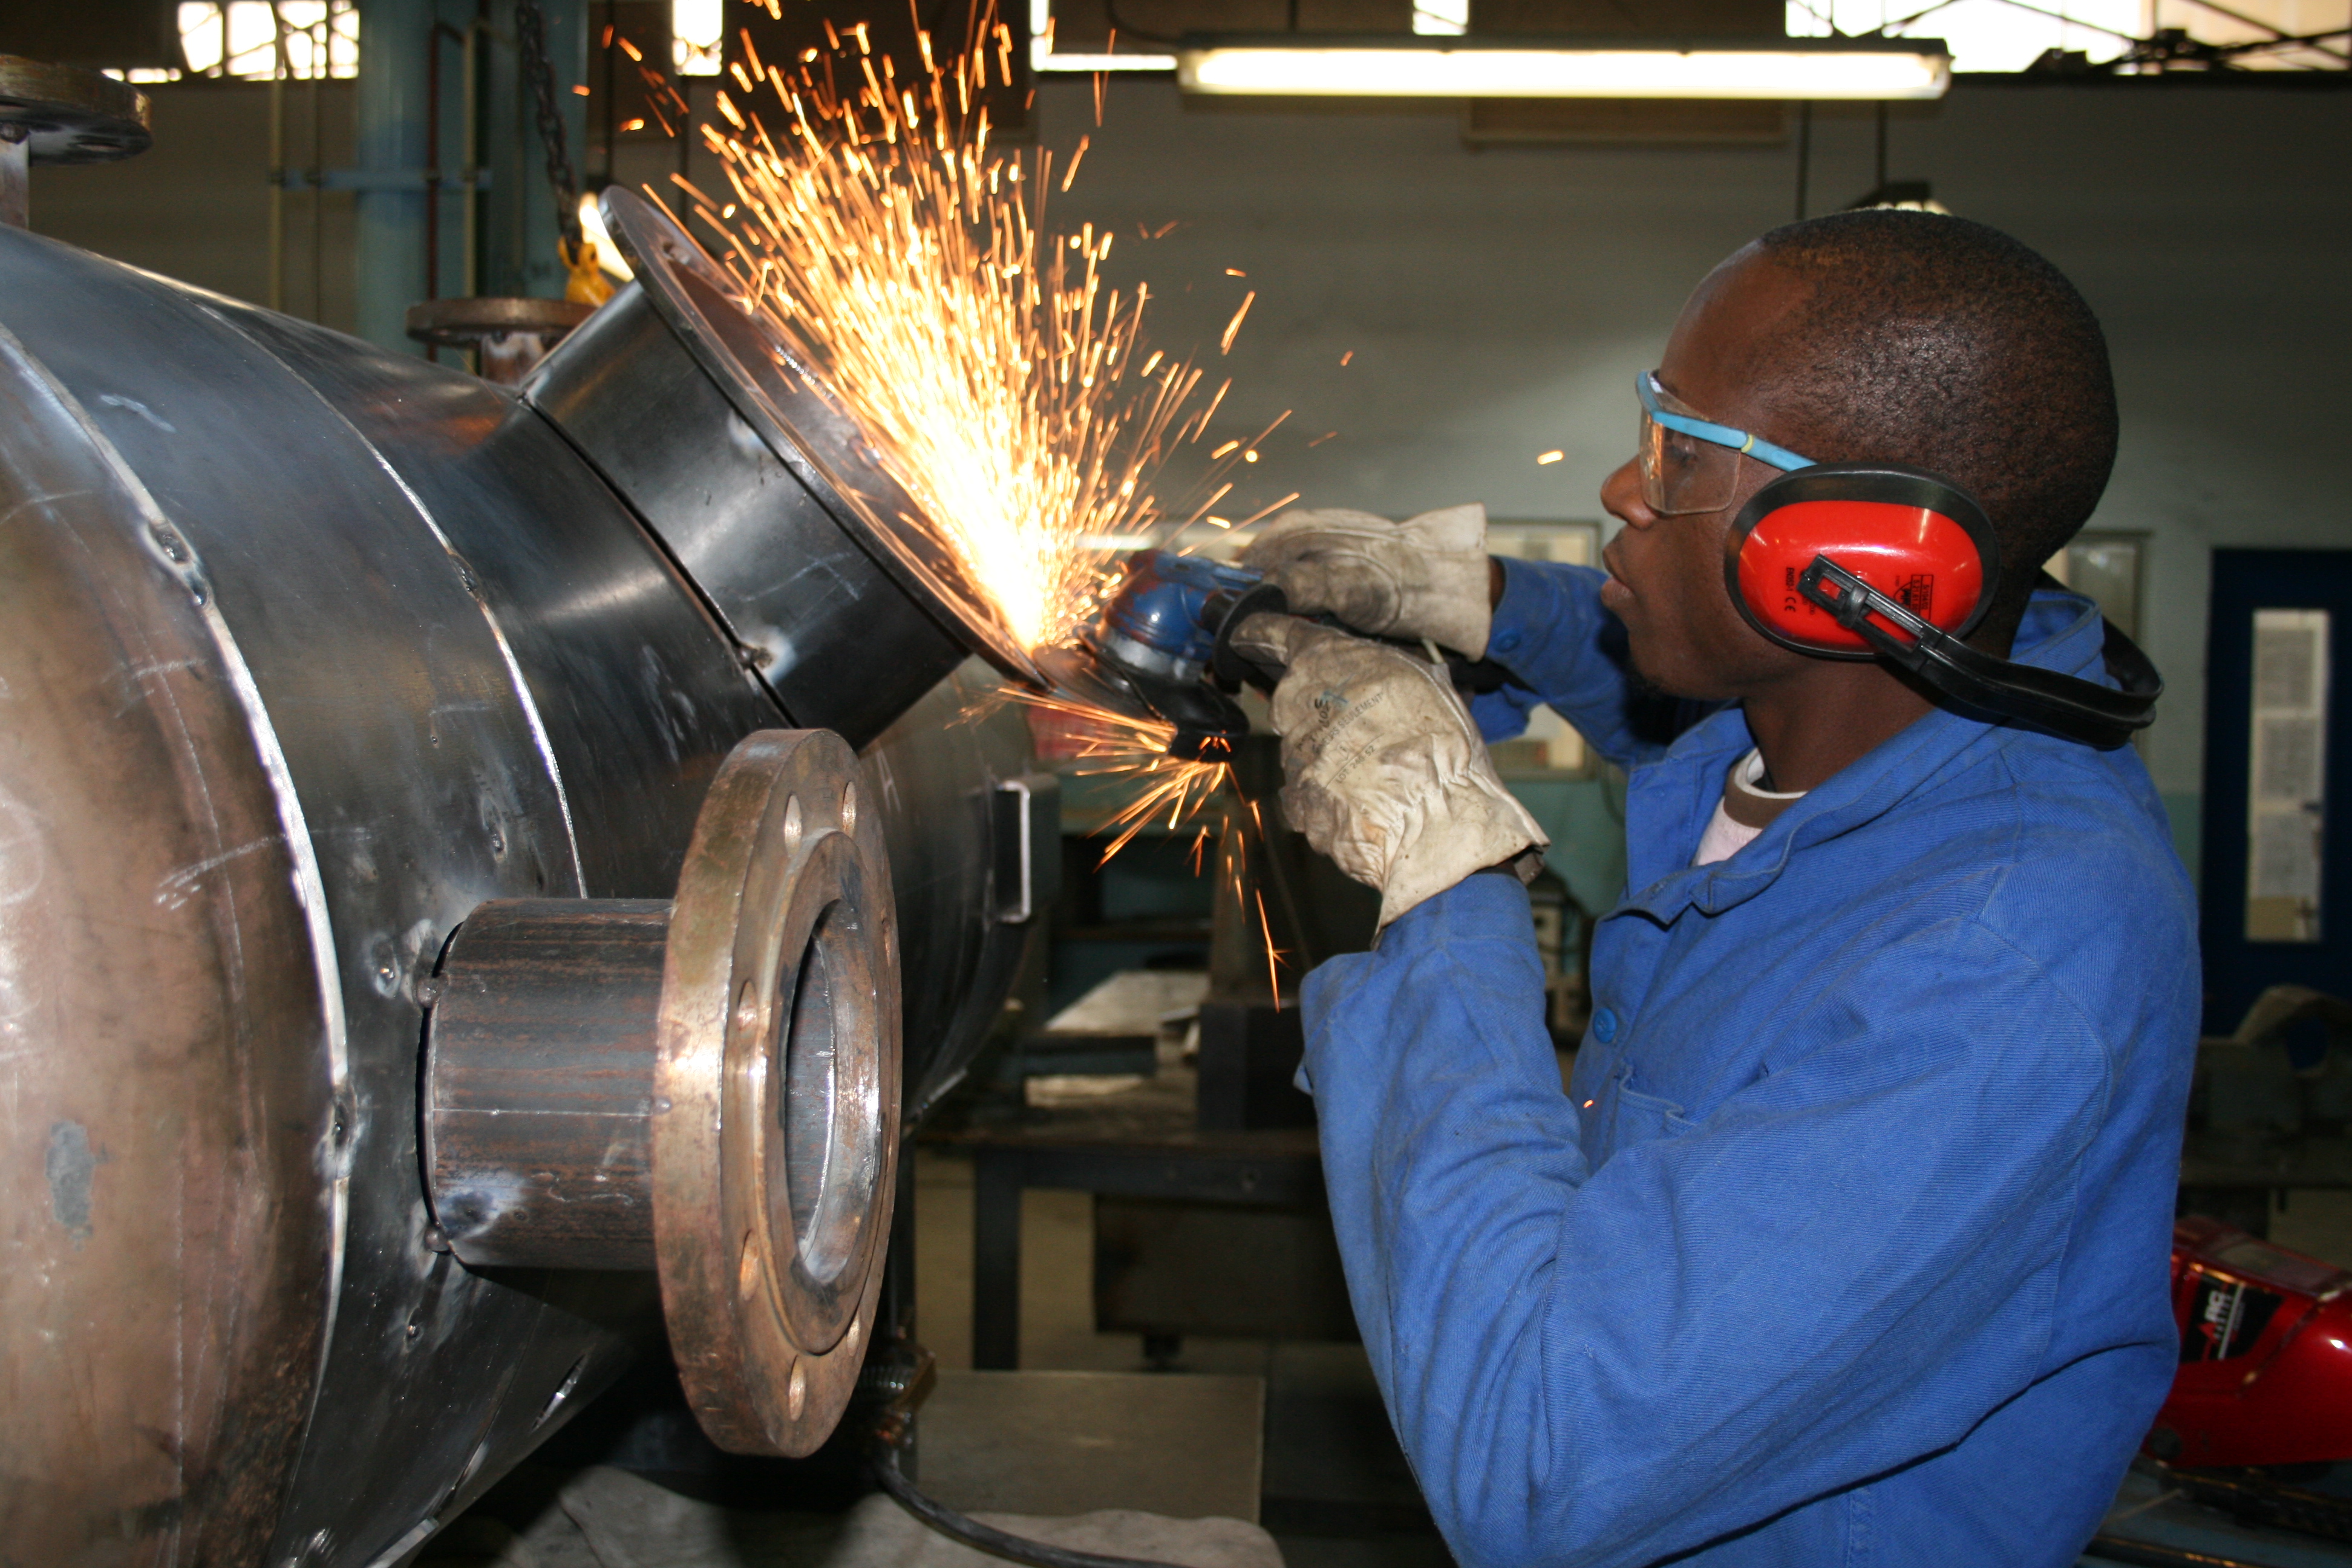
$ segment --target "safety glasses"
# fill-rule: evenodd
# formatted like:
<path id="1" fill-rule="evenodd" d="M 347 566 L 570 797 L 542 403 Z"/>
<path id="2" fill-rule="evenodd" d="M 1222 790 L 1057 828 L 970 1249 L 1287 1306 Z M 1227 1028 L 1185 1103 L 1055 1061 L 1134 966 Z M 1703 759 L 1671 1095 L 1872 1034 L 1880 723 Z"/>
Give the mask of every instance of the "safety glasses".
<path id="1" fill-rule="evenodd" d="M 1740 456 L 1746 455 L 1783 471 L 1813 467 L 1812 461 L 1742 430 L 1707 421 L 1676 399 L 1658 383 L 1654 371 L 1637 374 L 1637 394 L 1642 406 L 1638 451 L 1643 500 L 1652 511 L 1664 516 L 1718 511 L 1729 506 L 1737 492 Z"/>

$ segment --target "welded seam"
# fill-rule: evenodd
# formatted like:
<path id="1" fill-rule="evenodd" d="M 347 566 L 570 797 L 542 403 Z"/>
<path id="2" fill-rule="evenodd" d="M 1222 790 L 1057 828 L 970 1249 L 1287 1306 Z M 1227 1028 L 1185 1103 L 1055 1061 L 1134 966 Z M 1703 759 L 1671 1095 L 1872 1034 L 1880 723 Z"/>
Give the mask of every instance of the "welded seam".
<path id="1" fill-rule="evenodd" d="M 476 605 L 497 647 L 556 799 L 579 897 L 589 897 L 568 791 L 551 741 L 519 660 L 472 568 L 440 527 L 430 510 L 379 447 L 344 413 L 282 358 L 209 307 L 198 307 L 276 361 L 337 421 L 359 442 L 408 502 L 410 507 L 457 570 L 463 588 Z"/>
<path id="2" fill-rule="evenodd" d="M 568 792 L 551 739 L 523 671 L 498 618 L 479 587 L 479 581 L 469 563 L 457 551 L 423 501 L 374 444 L 346 419 L 342 419 L 399 489 L 460 573 L 461 581 L 478 607 L 497 647 L 556 798 L 580 898 L 589 897 Z"/>
<path id="3" fill-rule="evenodd" d="M 185 541 L 119 450 L 63 384 L 4 326 L 0 326 L 0 349 L 82 432 L 145 524 L 144 548 L 188 588 L 225 668 L 272 794 L 293 867 L 292 886 L 308 929 L 328 1048 L 332 1114 L 338 1120 L 350 1114 L 348 1033 L 333 931 L 321 871 L 287 757 L 252 673 L 194 555 L 193 543 L 182 544 L 188 560 L 173 563 L 163 552 L 164 540 Z M 312 1409 L 305 1413 L 306 1426 L 314 1414 L 339 1310 L 348 1221 L 348 1150 L 356 1141 L 355 1134 L 340 1142 L 332 1167 L 329 1274 L 319 1373 L 312 1382 Z"/>

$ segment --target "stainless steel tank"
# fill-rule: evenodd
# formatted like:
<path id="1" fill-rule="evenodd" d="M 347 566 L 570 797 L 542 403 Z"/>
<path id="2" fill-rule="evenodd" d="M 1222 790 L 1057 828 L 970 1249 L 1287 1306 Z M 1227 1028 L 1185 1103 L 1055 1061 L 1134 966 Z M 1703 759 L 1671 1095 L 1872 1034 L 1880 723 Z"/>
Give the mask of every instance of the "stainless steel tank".
<path id="1" fill-rule="evenodd" d="M 1000 1006 L 1027 934 L 1028 748 L 1017 714 L 965 717 L 1025 660 L 859 444 L 724 287 L 723 274 L 650 206 L 620 200 L 608 216 L 641 278 L 547 360 L 521 395 L 0 226 L 0 1556 L 32 1563 L 393 1564 L 410 1552 L 617 1372 L 660 1298 L 702 1322 L 706 1383 L 738 1399 L 738 1447 L 800 1447 L 869 1306 L 897 1131 L 959 1074 Z M 543 1255 L 571 1266 L 493 1266 L 481 1222 L 541 1225 L 553 1180 L 525 1158 L 465 1187 L 420 1141 L 421 1115 L 514 1127 L 566 1081 L 534 1052 L 568 1005 L 620 1087 L 581 1173 L 616 1215 L 606 1240 Z M 720 1100 L 765 1117 L 766 1143 L 722 1150 Z M 671 1257 L 696 1225 L 724 1257 Z M 730 1235 L 746 1194 L 769 1206 Z"/>

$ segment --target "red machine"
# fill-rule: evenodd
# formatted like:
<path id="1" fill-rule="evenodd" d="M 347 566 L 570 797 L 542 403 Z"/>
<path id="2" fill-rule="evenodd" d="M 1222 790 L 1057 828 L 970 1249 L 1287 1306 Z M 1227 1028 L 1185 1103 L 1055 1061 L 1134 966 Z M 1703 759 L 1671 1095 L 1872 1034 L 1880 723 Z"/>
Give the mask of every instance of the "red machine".
<path id="1" fill-rule="evenodd" d="M 2183 1467 L 2252 1467 L 2330 1462 L 2352 1458 L 2352 1272 L 2265 1242 L 2215 1220 L 2192 1215 L 2176 1223 L 2171 1279 L 2175 1316 L 2180 1331 L 2180 1366 L 2146 1446 L 2150 1455 Z"/>

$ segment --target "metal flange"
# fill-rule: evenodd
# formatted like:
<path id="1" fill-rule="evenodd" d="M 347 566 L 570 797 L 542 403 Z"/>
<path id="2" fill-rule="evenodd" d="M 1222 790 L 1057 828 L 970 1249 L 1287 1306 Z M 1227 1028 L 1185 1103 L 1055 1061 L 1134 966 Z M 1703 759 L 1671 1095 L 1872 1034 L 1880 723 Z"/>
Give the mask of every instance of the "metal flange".
<path id="1" fill-rule="evenodd" d="M 653 1173 L 656 1251 L 670 1341 L 688 1396 L 710 1438 L 734 1452 L 807 1455 L 829 1436 L 853 1390 L 875 1310 L 895 1188 L 899 1097 L 900 1000 L 898 939 L 879 812 L 860 799 L 855 753 L 835 733 L 765 731 L 742 742 L 721 767 L 702 810 L 680 879 L 666 949 L 654 1088 Z"/>
<path id="2" fill-rule="evenodd" d="M 431 300 L 409 306 L 405 314 L 405 330 L 410 337 L 435 346 L 469 348 L 516 332 L 538 334 L 551 343 L 584 321 L 594 311 L 595 306 L 569 300 L 536 298 L 473 296 Z"/>
<path id="3" fill-rule="evenodd" d="M 0 130 L 14 132 L 8 139 L 26 141 L 33 163 L 75 163 L 110 161 L 135 155 L 152 145 L 152 104 L 143 91 L 97 71 L 0 54 Z"/>

